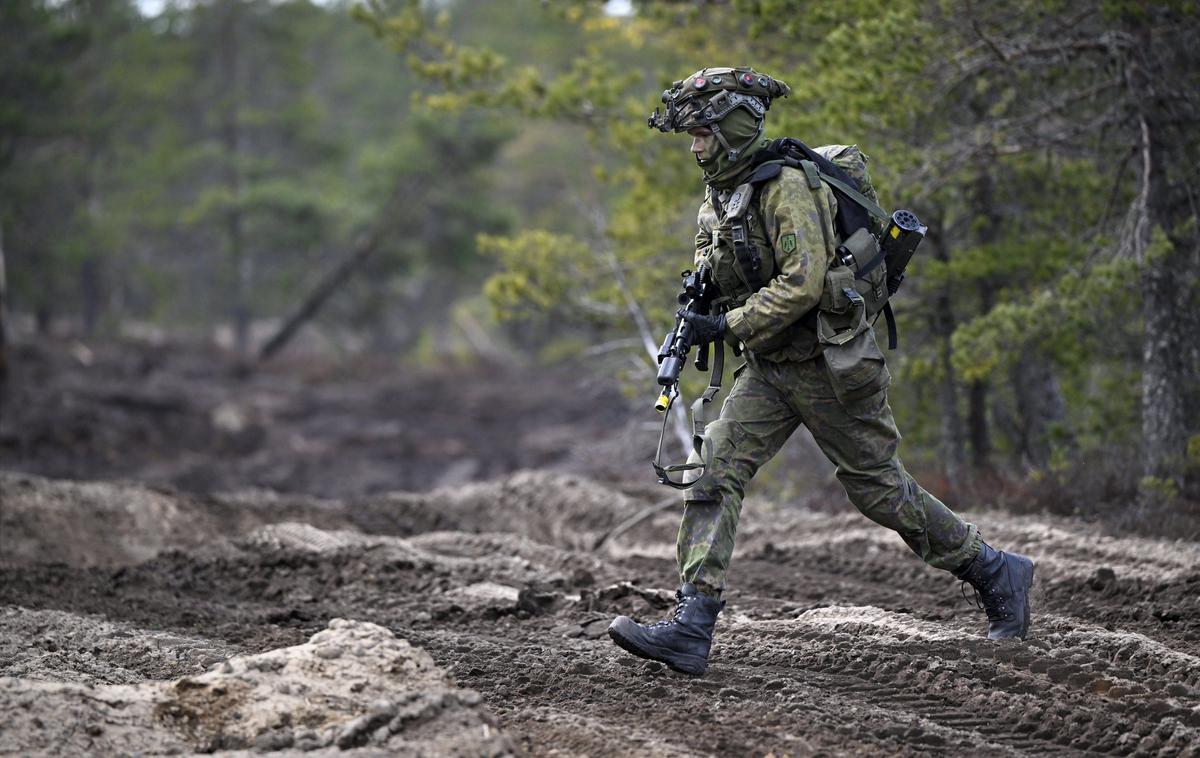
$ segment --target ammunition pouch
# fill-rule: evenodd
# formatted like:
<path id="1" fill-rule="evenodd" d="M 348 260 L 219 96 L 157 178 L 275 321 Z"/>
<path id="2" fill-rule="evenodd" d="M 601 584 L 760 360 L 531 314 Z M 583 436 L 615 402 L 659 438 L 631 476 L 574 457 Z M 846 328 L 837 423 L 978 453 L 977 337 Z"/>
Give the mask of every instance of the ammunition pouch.
<path id="1" fill-rule="evenodd" d="M 885 388 L 890 382 L 890 376 L 875 338 L 870 319 L 886 307 L 889 294 L 886 283 L 887 271 L 877 240 L 866 228 L 861 228 L 837 249 L 838 263 L 827 270 L 817 314 L 817 334 L 835 394 L 843 404 L 866 398 Z"/>

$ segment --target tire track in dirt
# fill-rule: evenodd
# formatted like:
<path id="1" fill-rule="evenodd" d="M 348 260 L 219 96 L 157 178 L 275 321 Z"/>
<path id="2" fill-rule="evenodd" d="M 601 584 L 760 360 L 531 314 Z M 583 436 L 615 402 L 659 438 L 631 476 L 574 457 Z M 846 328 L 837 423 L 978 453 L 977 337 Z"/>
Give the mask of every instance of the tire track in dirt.
<path id="1" fill-rule="evenodd" d="M 972 733 L 972 743 L 984 742 L 1036 754 L 1109 751 L 1130 748 L 1162 750 L 1176 755 L 1200 743 L 1200 702 L 1194 684 L 1198 660 L 1176 653 L 1165 676 L 1154 679 L 1132 669 L 1115 670 L 1107 664 L 1111 654 L 1123 649 L 1134 657 L 1153 653 L 1159 646 L 1151 640 L 1094 629 L 1046 636 L 1028 641 L 993 643 L 938 625 L 870 607 L 833 607 L 810 611 L 788 621 L 737 620 L 731 626 L 719 660 L 735 659 L 739 667 L 774 669 L 798 679 L 820 679 L 829 690 L 851 693 L 879 706 L 917 715 L 933 724 Z M 1089 654 L 1078 641 L 1085 637 L 1094 643 Z M 918 739 L 920 734 L 912 732 L 905 739 Z M 934 730 L 935 742 L 945 736 Z"/>
<path id="2" fill-rule="evenodd" d="M 506 734 L 533 755 L 963 754 L 1015 755 L 1150 754 L 1195 756 L 1200 739 L 1200 663 L 1193 634 L 1200 622 L 1193 543 L 1099 541 L 1091 531 L 989 515 L 987 529 L 1006 547 L 1032 553 L 1041 561 L 1030 640 L 992 643 L 980 637 L 985 621 L 962 600 L 955 581 L 912 558 L 895 537 L 851 516 L 790 512 L 748 523 L 735 563 L 728 609 L 719 622 L 710 675 L 694 680 L 620 652 L 603 636 L 608 620 L 618 612 L 654 621 L 669 614 L 673 567 L 669 541 L 675 519 L 669 514 L 619 538 L 610 551 L 594 554 L 579 548 L 641 504 L 606 497 L 586 482 L 515 477 L 491 491 L 478 484 L 452 494 L 375 498 L 370 516 L 399 537 L 297 523 L 276 523 L 233 541 L 215 539 L 201 549 L 170 550 L 137 565 L 110 568 L 40 564 L 0 566 L 0 600 L 8 628 L 20 637 L 94 613 L 95 635 L 51 635 L 60 649 L 52 661 L 8 647 L 0 672 L 117 682 L 200 673 L 210 651 L 255 653 L 299 643 L 337 617 L 375 622 L 421 647 L 462 686 L 478 691 Z M 165 652 L 131 668 L 128 648 L 114 634 L 167 640 Z M 489 504 L 501 499 L 517 516 L 500 521 Z M 340 520 L 336 507 L 322 506 L 326 524 Z M 1137 573 L 1141 554 L 1155 571 Z"/>

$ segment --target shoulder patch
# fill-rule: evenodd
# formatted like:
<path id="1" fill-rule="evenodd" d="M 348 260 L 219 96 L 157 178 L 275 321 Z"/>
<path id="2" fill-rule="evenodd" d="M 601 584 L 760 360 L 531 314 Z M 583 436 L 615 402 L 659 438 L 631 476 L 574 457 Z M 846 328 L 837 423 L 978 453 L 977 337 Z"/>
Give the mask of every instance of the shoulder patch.
<path id="1" fill-rule="evenodd" d="M 793 233 L 787 233 L 782 236 L 780 242 L 782 251 L 786 253 L 790 253 L 795 251 L 797 245 L 796 240 L 796 235 Z"/>

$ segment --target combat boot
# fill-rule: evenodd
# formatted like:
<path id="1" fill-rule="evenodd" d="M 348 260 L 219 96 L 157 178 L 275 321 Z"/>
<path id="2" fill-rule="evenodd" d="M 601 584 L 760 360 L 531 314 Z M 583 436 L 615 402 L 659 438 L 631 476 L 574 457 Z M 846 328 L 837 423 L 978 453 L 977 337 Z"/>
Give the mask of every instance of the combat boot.
<path id="1" fill-rule="evenodd" d="M 965 568 L 954 571 L 954 575 L 974 588 L 977 602 L 980 608 L 985 611 L 989 622 L 988 639 L 996 639 L 1016 637 L 1025 639 L 1030 623 L 1030 610 L 1028 593 L 1033 581 L 1034 565 L 1031 559 L 1022 555 L 997 551 L 984 542 L 977 556 Z"/>
<path id="2" fill-rule="evenodd" d="M 608 632 L 615 644 L 636 656 L 661 662 L 677 672 L 698 676 L 705 674 L 717 616 L 724 606 L 724 602 L 700 593 L 693 583 L 685 583 L 676 593 L 677 606 L 671 619 L 650 624 L 640 624 L 625 616 L 619 616 L 609 625 Z"/>

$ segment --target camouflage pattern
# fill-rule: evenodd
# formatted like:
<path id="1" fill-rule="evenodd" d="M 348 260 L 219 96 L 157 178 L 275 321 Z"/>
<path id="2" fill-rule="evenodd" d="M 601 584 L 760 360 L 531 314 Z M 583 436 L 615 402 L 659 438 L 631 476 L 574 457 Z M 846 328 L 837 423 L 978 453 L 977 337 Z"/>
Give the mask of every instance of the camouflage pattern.
<path id="1" fill-rule="evenodd" d="M 682 132 L 697 126 L 706 126 L 724 119 L 732 107 L 739 107 L 732 101 L 713 100 L 722 93 L 754 98 L 758 104 L 748 106 L 762 118 L 774 99 L 787 96 L 792 90 L 785 82 L 749 68 L 708 67 L 676 81 L 662 93 L 662 102 L 666 107 L 666 113 L 660 113 L 657 107 L 647 122 L 648 126 L 663 132 Z"/>
<path id="2" fill-rule="evenodd" d="M 874 202 L 879 203 L 876 190 L 870 178 L 868 166 L 870 159 L 857 145 L 827 145 L 814 148 L 815 152 L 830 160 L 847 174 L 854 179 L 862 194 Z M 871 230 L 878 235 L 883 231 L 883 222 L 874 216 L 870 216 Z"/>
<path id="3" fill-rule="evenodd" d="M 717 215 L 711 187 L 697 217 L 696 262 L 706 261 L 726 302 L 729 334 L 746 347 L 747 364 L 739 369 L 719 417 L 706 430 L 705 445 L 713 451 L 713 462 L 699 482 L 685 492 L 686 503 L 677 546 L 681 582 L 693 582 L 709 593 L 724 589 L 746 485 L 802 423 L 810 430 L 823 452 L 836 465 L 836 474 L 854 505 L 868 518 L 899 533 L 905 543 L 929 565 L 950 571 L 966 565 L 980 549 L 980 532 L 919 486 L 905 470 L 896 452 L 900 439 L 887 398 L 888 372 L 871 328 L 841 347 L 822 347 L 817 338 L 815 313 L 838 242 L 833 223 L 837 200 L 828 187 L 811 190 L 802 171 L 785 167 L 778 178 L 761 189 L 750 218 L 751 240 L 762 253 L 766 285 L 751 293 L 734 255 L 730 226 Z"/>
<path id="4" fill-rule="evenodd" d="M 802 171 L 785 166 L 778 178 L 761 188 L 756 201 L 757 209 L 747 213 L 751 241 L 763 256 L 763 279 L 770 279 L 767 285 L 751 293 L 736 259 L 732 241 L 732 223 L 720 221 L 713 200 L 714 191 L 710 188 L 699 211 L 695 263 L 707 262 L 720 292 L 731 300 L 727 316 L 729 333 L 760 357 L 768 361 L 803 360 L 820 352 L 814 320 L 804 318 L 820 300 L 825 272 L 837 246 L 832 223 L 838 205 L 835 196 L 827 186 L 812 192 Z"/>
<path id="5" fill-rule="evenodd" d="M 963 567 L 977 554 L 981 541 L 977 527 L 967 523 L 917 484 L 905 470 L 896 452 L 900 439 L 886 395 L 886 387 L 862 399 L 845 402 L 839 399 L 822 356 L 806 361 L 765 361 L 751 355 L 747 364 L 739 370 L 719 418 L 707 427 L 705 444 L 713 447 L 713 464 L 698 484 L 685 492 L 686 505 L 678 536 L 677 551 L 681 582 L 693 582 L 709 593 L 725 589 L 745 487 L 760 467 L 772 458 L 799 425 L 804 424 L 836 468 L 836 474 L 853 504 L 872 521 L 898 532 L 908 546 L 929 565 L 949 571 Z"/>

